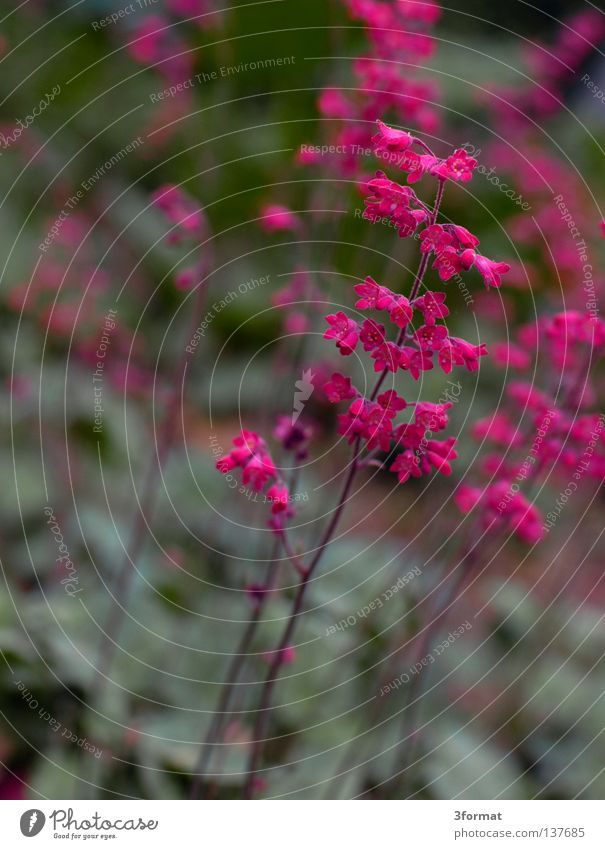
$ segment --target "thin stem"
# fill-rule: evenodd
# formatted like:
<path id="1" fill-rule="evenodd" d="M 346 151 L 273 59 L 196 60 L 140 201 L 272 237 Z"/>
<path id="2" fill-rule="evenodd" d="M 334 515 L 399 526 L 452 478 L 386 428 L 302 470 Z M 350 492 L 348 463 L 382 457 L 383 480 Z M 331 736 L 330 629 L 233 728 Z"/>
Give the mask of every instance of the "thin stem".
<path id="1" fill-rule="evenodd" d="M 476 549 L 466 555 L 460 565 L 460 572 L 446 589 L 442 600 L 438 599 L 433 613 L 419 643 L 416 655 L 416 661 L 421 661 L 428 653 L 429 648 L 436 636 L 451 606 L 456 600 L 476 560 Z M 396 748 L 395 755 L 396 764 L 400 761 L 402 765 L 398 773 L 402 775 L 402 780 L 405 781 L 405 774 L 412 760 L 417 737 L 412 733 L 422 699 L 424 684 L 427 678 L 422 669 L 412 680 L 403 709 L 403 722 L 402 737 Z M 406 740 L 406 727 L 409 729 Z"/>
<path id="2" fill-rule="evenodd" d="M 254 788 L 254 781 L 263 749 L 265 729 L 268 721 L 268 715 L 271 705 L 272 694 L 283 662 L 283 655 L 291 640 L 298 616 L 301 611 L 306 590 L 315 570 L 319 564 L 324 552 L 329 544 L 340 520 L 356 474 L 361 451 L 360 438 L 356 440 L 352 461 L 335 510 L 314 557 L 299 585 L 288 621 L 277 650 L 274 654 L 264 684 L 253 735 L 254 740 L 248 766 L 247 776 L 244 794 L 245 798 L 251 798 Z"/>
<path id="3" fill-rule="evenodd" d="M 224 725 L 229 717 L 229 710 L 236 685 L 240 677 L 247 655 L 246 651 L 254 637 L 265 606 L 265 601 L 273 590 L 279 570 L 279 563 L 276 559 L 278 554 L 278 542 L 276 541 L 273 558 L 269 566 L 265 587 L 265 595 L 255 605 L 253 614 L 243 633 L 226 674 L 226 681 L 224 686 L 208 732 L 201 746 L 190 794 L 190 799 L 198 799 L 203 779 L 209 767 L 214 747 L 222 738 Z"/>

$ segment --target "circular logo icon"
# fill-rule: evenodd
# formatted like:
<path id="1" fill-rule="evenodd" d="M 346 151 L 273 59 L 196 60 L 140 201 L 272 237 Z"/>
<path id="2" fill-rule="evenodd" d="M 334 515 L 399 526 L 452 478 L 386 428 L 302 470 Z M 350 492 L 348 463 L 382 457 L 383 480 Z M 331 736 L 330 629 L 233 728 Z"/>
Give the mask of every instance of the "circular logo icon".
<path id="1" fill-rule="evenodd" d="M 23 835 L 27 837 L 32 837 L 38 835 L 44 827 L 46 818 L 44 813 L 38 809 L 30 809 L 23 813 L 20 820 L 20 828 Z"/>

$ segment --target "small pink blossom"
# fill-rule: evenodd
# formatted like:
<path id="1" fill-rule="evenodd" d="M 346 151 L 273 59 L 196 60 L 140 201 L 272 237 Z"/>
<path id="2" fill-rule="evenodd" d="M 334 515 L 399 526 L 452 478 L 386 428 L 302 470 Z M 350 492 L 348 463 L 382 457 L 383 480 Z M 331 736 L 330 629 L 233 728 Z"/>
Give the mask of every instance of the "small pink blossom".
<path id="1" fill-rule="evenodd" d="M 270 233 L 282 231 L 297 231 L 300 227 L 300 220 L 297 215 L 284 205 L 270 203 L 263 206 L 260 211 L 260 225 L 266 232 Z"/>
<path id="2" fill-rule="evenodd" d="M 357 396 L 357 390 L 352 386 L 351 379 L 336 371 L 332 376 L 330 381 L 323 385 L 323 390 L 326 396 L 331 403 L 337 403 L 343 400 L 347 400 Z"/>
<path id="3" fill-rule="evenodd" d="M 324 334 L 324 339 L 336 339 L 337 346 L 341 354 L 347 356 L 353 353 L 359 340 L 359 328 L 356 322 L 346 316 L 344 312 L 340 312 L 326 316 L 325 320 L 331 326 Z"/>

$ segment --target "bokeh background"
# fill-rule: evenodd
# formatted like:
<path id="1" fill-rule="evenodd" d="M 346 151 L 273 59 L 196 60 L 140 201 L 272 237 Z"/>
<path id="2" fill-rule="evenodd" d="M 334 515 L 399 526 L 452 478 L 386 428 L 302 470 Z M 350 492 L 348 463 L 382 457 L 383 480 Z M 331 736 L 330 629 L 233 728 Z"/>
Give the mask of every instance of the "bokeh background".
<path id="1" fill-rule="evenodd" d="M 0 151 L 1 365 L 0 795 L 4 798 L 186 798 L 231 655 L 250 617 L 249 583 L 259 581 L 271 556 L 265 506 L 231 490 L 215 469 L 213 447 L 225 449 L 242 424 L 270 433 L 276 414 L 291 412 L 296 381 L 307 364 L 319 375 L 336 363 L 323 338 L 323 313 L 351 304 L 351 283 L 369 274 L 398 290 L 416 266 L 417 247 L 362 219 L 358 176 L 331 167 L 305 168 L 296 159 L 301 144 L 323 144 L 339 121 L 318 111 L 318 97 L 326 86 L 354 89 L 353 60 L 366 50 L 365 34 L 337 0 L 240 4 L 197 22 L 162 1 L 138 5 L 108 26 L 92 26 L 126 3 L 5 2 L 1 17 L 0 129 L 6 139 L 54 87 L 60 91 L 20 135 Z M 420 727 L 410 793 L 420 798 L 602 798 L 605 791 L 603 500 L 598 482 L 569 505 L 551 533 L 535 548 L 513 539 L 487 552 L 481 573 L 457 600 L 442 627 L 445 635 L 468 620 L 474 625 L 424 672 L 424 695 L 413 719 Z M 500 404 L 507 375 L 487 361 L 479 372 L 462 376 L 450 430 L 461 438 L 453 477 L 394 488 L 391 474 L 375 473 L 356 497 L 312 587 L 296 635 L 296 657 L 279 683 L 262 793 L 273 798 L 387 796 L 405 693 L 398 689 L 375 715 L 371 697 L 384 679 L 408 668 L 426 597 L 438 590 L 459 556 L 452 490 L 480 463 L 481 449 L 471 423 Z M 511 282 L 491 293 L 469 277 L 470 301 L 452 287 L 447 295 L 455 334 L 491 343 L 509 338 L 521 324 L 577 303 L 581 272 L 575 260 L 563 267 L 547 258 L 557 221 L 542 243 L 523 235 L 519 216 L 548 219 L 543 185 L 527 174 L 517 136 L 508 138 L 497 91 L 530 91 L 542 73 L 531 46 L 556 44 L 571 15 L 602 6 L 578 1 L 495 4 L 476 0 L 445 7 L 435 28 L 436 50 L 419 71 L 439 86 L 432 140 L 440 150 L 469 145 L 532 205 L 526 214 L 482 176 L 445 197 L 446 214 L 479 234 L 486 254 L 512 263 Z M 578 212 L 600 288 L 605 104 L 581 81 L 584 74 L 605 90 L 604 38 L 596 27 L 593 42 L 561 84 L 561 104 L 531 115 L 534 153 L 559 164 L 537 167 Z M 294 578 L 283 563 L 277 593 L 247 651 L 223 745 L 212 763 L 211 795 L 238 796 L 259 687 L 292 599 Z M 317 392 L 304 410 L 315 430 L 310 461 L 299 470 L 297 527 L 304 545 L 313 544 L 334 498 L 328 481 L 342 468 L 344 447 L 335 435 L 334 413 Z M 178 184 L 205 213 L 206 231 L 194 239 L 172 245 L 153 193 L 166 184 Z M 184 349 L 196 324 L 196 291 L 178 286 L 178 274 L 193 265 L 203 270 L 206 309 L 234 290 L 238 295 L 218 310 L 182 370 Z M 131 47 L 139 28 L 151 14 L 169 20 L 171 71 Z M 301 269 L 307 272 L 313 289 L 299 330 L 271 301 Z M 304 227 L 298 232 L 268 232 L 260 219 L 265 203 L 283 203 L 299 215 Z M 116 310 L 99 395 L 94 394 L 95 351 L 107 327 L 108 310 Z M 415 568 L 414 578 L 368 618 L 355 614 Z M 208 75 L 181 95 L 158 100 L 173 74 L 179 79 Z M 48 251 L 39 247 L 81 184 L 90 185 L 68 211 Z M 561 488 L 556 475 L 536 498 L 547 511 Z M 422 382 L 427 397 L 438 397 L 445 380 L 430 372 Z M 292 61 L 246 70 L 245 65 L 282 57 Z M 354 626 L 326 632 L 353 614 Z"/>

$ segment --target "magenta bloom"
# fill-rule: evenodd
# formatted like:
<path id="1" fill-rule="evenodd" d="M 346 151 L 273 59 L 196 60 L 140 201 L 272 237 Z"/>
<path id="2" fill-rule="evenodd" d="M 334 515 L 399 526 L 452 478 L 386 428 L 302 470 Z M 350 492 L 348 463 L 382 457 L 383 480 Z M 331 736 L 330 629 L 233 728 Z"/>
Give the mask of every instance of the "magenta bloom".
<path id="1" fill-rule="evenodd" d="M 469 513 L 479 502 L 483 494 L 482 488 L 462 484 L 457 489 L 454 495 L 454 501 L 456 505 L 462 513 Z"/>
<path id="2" fill-rule="evenodd" d="M 389 315 L 392 322 L 397 326 L 402 329 L 406 328 L 412 320 L 413 312 L 410 302 L 405 296 L 399 295 L 395 295 L 388 307 Z"/>
<path id="3" fill-rule="evenodd" d="M 436 167 L 432 169 L 432 173 L 445 179 L 449 179 L 455 181 L 467 182 L 471 180 L 473 172 L 477 165 L 477 160 L 472 157 L 463 149 L 457 149 L 454 153 Z"/>
<path id="4" fill-rule="evenodd" d="M 142 64 L 151 64 L 160 60 L 162 53 L 162 48 L 169 25 L 166 19 L 158 15 L 148 15 L 143 21 L 138 24 L 133 34 L 133 39 L 128 46 L 128 50 L 133 59 Z"/>
<path id="5" fill-rule="evenodd" d="M 299 229 L 300 225 L 300 220 L 297 215 L 285 206 L 278 204 L 265 204 L 260 211 L 260 225 L 266 232 L 295 231 Z"/>
<path id="6" fill-rule="evenodd" d="M 392 300 L 393 294 L 389 289 L 376 283 L 372 277 L 367 276 L 364 283 L 355 285 L 354 289 L 361 297 L 355 304 L 356 308 L 364 310 L 373 309 L 380 310 L 387 309 Z"/>
<path id="7" fill-rule="evenodd" d="M 332 376 L 330 381 L 323 385 L 323 389 L 326 396 L 331 403 L 337 403 L 343 400 L 347 400 L 357 396 L 357 391 L 352 385 L 350 378 L 346 377 L 339 372 L 335 372 Z"/>
<path id="8" fill-rule="evenodd" d="M 352 117 L 354 113 L 353 106 L 343 93 L 335 89 L 324 89 L 318 100 L 318 108 L 320 113 L 327 117 L 345 119 Z"/>
<path id="9" fill-rule="evenodd" d="M 366 184 L 365 189 L 368 193 L 365 202 L 368 207 L 364 213 L 364 217 L 374 220 L 386 217 L 390 217 L 396 220 L 408 210 L 415 195 L 412 189 L 401 185 L 387 178 L 383 171 L 377 171 L 375 177 Z"/>
<path id="10" fill-rule="evenodd" d="M 415 332 L 414 337 L 423 351 L 432 351 L 439 350 L 443 345 L 448 336 L 447 328 L 443 325 L 429 324 L 422 326 Z"/>
<path id="11" fill-rule="evenodd" d="M 474 265 L 483 277 L 487 289 L 491 287 L 498 288 L 501 284 L 501 275 L 509 271 L 511 266 L 506 263 L 493 261 L 481 255 L 475 255 Z"/>
<path id="12" fill-rule="evenodd" d="M 402 347 L 400 350 L 400 368 L 409 372 L 414 380 L 418 380 L 422 371 L 433 370 L 432 351 L 420 350 L 409 347 Z"/>
<path id="13" fill-rule="evenodd" d="M 449 314 L 449 309 L 445 304 L 446 294 L 442 292 L 436 292 L 428 291 L 422 296 L 414 300 L 413 306 L 421 312 L 427 325 L 431 325 L 435 324 L 437 318 L 446 318 Z"/>
<path id="14" fill-rule="evenodd" d="M 431 431 L 439 431 L 443 429 L 447 426 L 449 420 L 447 411 L 453 406 L 451 402 L 434 404 L 430 402 L 417 402 L 415 412 L 415 423 L 424 428 Z"/>
<path id="15" fill-rule="evenodd" d="M 375 146 L 376 153 L 383 151 L 388 154 L 405 152 L 414 142 L 414 137 L 410 134 L 404 131 L 398 130 L 387 125 L 378 119 L 377 124 L 379 129 L 379 133 L 372 137 L 372 141 Z"/>
<path id="16" fill-rule="evenodd" d="M 398 455 L 390 467 L 390 471 L 397 473 L 398 481 L 404 484 L 411 476 L 418 478 L 422 476 L 419 458 L 412 450 L 408 449 Z"/>
<path id="17" fill-rule="evenodd" d="M 390 418 L 395 418 L 399 412 L 407 408 L 408 404 L 395 390 L 389 390 L 378 396 L 377 401 L 380 406 L 384 409 L 386 415 Z"/>
<path id="18" fill-rule="evenodd" d="M 401 367 L 401 349 L 391 340 L 380 345 L 371 352 L 371 356 L 375 361 L 374 370 L 379 373 L 385 369 L 394 373 Z"/>
<path id="19" fill-rule="evenodd" d="M 356 322 L 346 316 L 344 312 L 341 311 L 324 317 L 330 327 L 324 334 L 324 338 L 329 339 L 336 339 L 337 346 L 341 354 L 347 356 L 353 353 L 359 340 L 359 328 Z"/>
<path id="20" fill-rule="evenodd" d="M 371 351 L 385 343 L 386 339 L 385 334 L 385 326 L 370 319 L 366 319 L 361 326 L 360 339 L 365 351 Z"/>
<path id="21" fill-rule="evenodd" d="M 271 510 L 273 514 L 277 514 L 287 510 L 289 501 L 289 491 L 286 485 L 282 483 L 275 483 L 267 490 L 266 494 L 267 498 L 272 504 Z"/>

